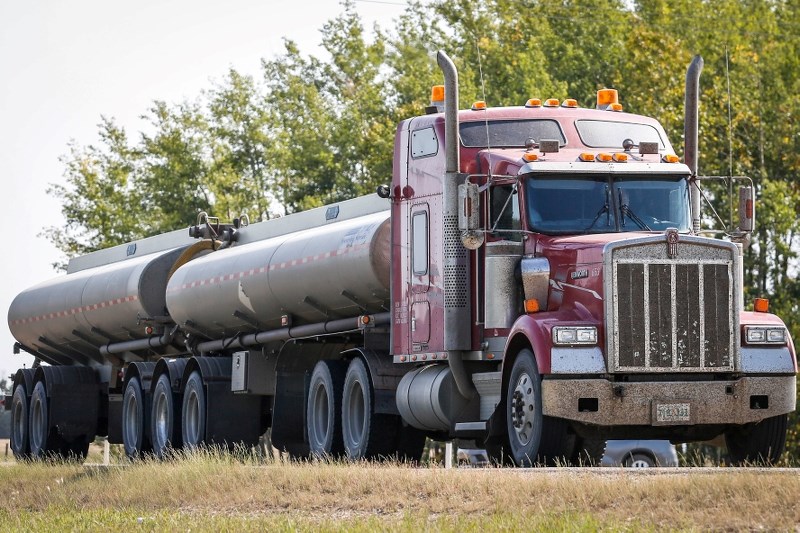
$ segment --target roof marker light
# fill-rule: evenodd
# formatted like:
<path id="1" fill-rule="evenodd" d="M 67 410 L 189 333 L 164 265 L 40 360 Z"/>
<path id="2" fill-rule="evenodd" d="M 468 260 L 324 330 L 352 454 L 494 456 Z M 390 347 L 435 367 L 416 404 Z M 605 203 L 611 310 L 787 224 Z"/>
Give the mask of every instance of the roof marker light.
<path id="1" fill-rule="evenodd" d="M 558 99 L 552 98 L 545 100 L 544 105 L 546 107 L 558 107 L 560 103 Z"/>
<path id="2" fill-rule="evenodd" d="M 611 162 L 613 159 L 611 154 L 605 153 L 600 153 L 596 155 L 596 160 L 602 162 Z"/>
<path id="3" fill-rule="evenodd" d="M 628 161 L 628 155 L 623 153 L 617 153 L 613 154 L 613 159 L 614 161 L 623 163 Z"/>
<path id="4" fill-rule="evenodd" d="M 597 91 L 597 109 L 606 109 L 610 105 L 618 102 L 618 91 L 615 89 L 602 89 Z"/>
<path id="5" fill-rule="evenodd" d="M 531 98 L 526 102 L 525 107 L 528 108 L 537 108 L 542 106 L 542 102 L 541 99 L 537 98 Z"/>
<path id="6" fill-rule="evenodd" d="M 569 98 L 565 99 L 561 105 L 562 107 L 571 108 L 579 108 L 577 100 Z"/>
<path id="7" fill-rule="evenodd" d="M 522 159 L 528 162 L 531 162 L 538 161 L 538 155 L 533 153 L 527 153 L 523 154 Z"/>
<path id="8" fill-rule="evenodd" d="M 475 101 L 472 105 L 472 109 L 473 111 L 482 110 L 486 110 L 487 106 L 485 101 Z"/>
<path id="9" fill-rule="evenodd" d="M 765 313 L 769 312 L 769 300 L 762 298 L 754 298 L 753 302 L 754 306 L 754 312 Z"/>
<path id="10" fill-rule="evenodd" d="M 608 110 L 619 112 L 623 111 L 623 107 L 622 104 L 617 103 L 613 103 L 609 105 Z"/>
<path id="11" fill-rule="evenodd" d="M 439 103 L 443 103 L 445 99 L 445 89 L 444 85 L 433 85 L 431 92 L 431 102 L 434 104 Z"/>
<path id="12" fill-rule="evenodd" d="M 588 153 L 581 153 L 579 156 L 580 161 L 587 162 L 591 162 L 595 161 L 595 157 L 594 154 Z"/>
<path id="13" fill-rule="evenodd" d="M 673 154 L 665 154 L 662 159 L 663 162 L 668 163 L 678 163 L 680 160 L 678 156 Z"/>

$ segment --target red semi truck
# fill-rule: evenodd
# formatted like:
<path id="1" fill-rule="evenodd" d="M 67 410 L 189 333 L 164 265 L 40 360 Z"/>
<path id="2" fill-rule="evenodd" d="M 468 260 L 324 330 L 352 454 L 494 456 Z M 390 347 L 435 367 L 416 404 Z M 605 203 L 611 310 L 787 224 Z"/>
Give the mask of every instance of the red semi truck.
<path id="1" fill-rule="evenodd" d="M 741 225 L 729 241 L 700 236 L 700 178 L 697 174 L 697 98 L 702 60 L 696 57 L 687 74 L 686 146 L 682 164 L 657 120 L 623 112 L 614 90 L 599 90 L 596 109 L 580 108 L 574 100 L 531 100 L 518 107 L 488 108 L 481 102 L 459 111 L 457 71 L 441 51 L 437 57 L 445 78 L 426 114 L 403 121 L 397 128 L 392 183 L 372 195 L 257 224 L 248 224 L 246 217 L 224 225 L 202 213 L 194 227 L 73 258 L 65 275 L 22 292 L 11 304 L 8 321 L 20 349 L 36 356 L 35 366 L 16 373 L 11 401 L 13 451 L 17 457 L 83 456 L 97 434 L 122 444 L 130 457 L 205 444 L 254 443 L 269 428 L 273 444 L 295 456 L 418 457 L 426 436 L 486 447 L 493 456 L 522 466 L 597 455 L 596 444 L 610 438 L 660 438 L 682 443 L 724 436 L 733 461 L 776 461 L 784 447 L 788 413 L 795 409 L 797 362 L 792 342 L 783 321 L 761 308 L 745 311 L 742 288 L 742 250 L 753 224 L 753 187 L 741 188 Z"/>

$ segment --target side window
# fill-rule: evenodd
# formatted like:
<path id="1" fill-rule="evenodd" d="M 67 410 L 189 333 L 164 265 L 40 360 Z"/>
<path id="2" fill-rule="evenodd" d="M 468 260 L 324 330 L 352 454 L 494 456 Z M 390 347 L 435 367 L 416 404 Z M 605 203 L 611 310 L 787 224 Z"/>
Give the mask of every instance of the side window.
<path id="1" fill-rule="evenodd" d="M 413 131 L 411 137 L 411 152 L 412 158 L 418 158 L 431 156 L 438 153 L 438 140 L 433 126 L 425 128 Z"/>
<path id="2" fill-rule="evenodd" d="M 427 211 L 420 211 L 412 214 L 412 271 L 414 275 L 422 276 L 428 274 L 428 266 L 429 260 L 428 255 L 429 249 L 428 216 Z"/>
<path id="3" fill-rule="evenodd" d="M 519 200 L 517 188 L 517 184 L 508 184 L 495 186 L 490 189 L 490 209 L 489 216 L 491 232 L 497 237 L 508 240 L 520 241 L 522 237 L 520 217 Z"/>

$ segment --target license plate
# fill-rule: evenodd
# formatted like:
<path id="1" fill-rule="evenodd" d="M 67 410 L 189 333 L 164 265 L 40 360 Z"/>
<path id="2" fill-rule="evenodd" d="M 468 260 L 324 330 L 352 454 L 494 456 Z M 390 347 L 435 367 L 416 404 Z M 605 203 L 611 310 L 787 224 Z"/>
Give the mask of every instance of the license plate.
<path id="1" fill-rule="evenodd" d="M 656 404 L 656 422 L 668 424 L 675 423 L 690 422 L 690 403 L 669 403 L 667 404 Z"/>

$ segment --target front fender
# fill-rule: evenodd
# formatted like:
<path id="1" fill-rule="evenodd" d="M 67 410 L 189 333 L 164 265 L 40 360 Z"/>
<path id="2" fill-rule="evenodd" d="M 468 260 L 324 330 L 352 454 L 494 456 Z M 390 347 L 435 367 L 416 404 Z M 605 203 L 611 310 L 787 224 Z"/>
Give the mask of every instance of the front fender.
<path id="1" fill-rule="evenodd" d="M 506 345 L 504 363 L 512 361 L 515 355 L 523 348 L 529 347 L 533 350 L 537 363 L 540 375 L 547 375 L 553 373 L 552 360 L 553 347 L 552 340 L 552 331 L 555 326 L 595 326 L 598 330 L 598 347 L 604 346 L 602 324 L 593 319 L 588 313 L 581 309 L 577 309 L 521 315 L 512 326 Z"/>
<path id="2" fill-rule="evenodd" d="M 506 362 L 512 362 L 517 353 L 526 347 L 530 347 L 534 354 L 540 375 L 551 374 L 551 351 L 552 343 L 550 335 L 551 328 L 548 328 L 545 321 L 535 318 L 531 315 L 523 315 L 516 320 L 510 332 L 506 345 L 504 359 L 504 367 Z"/>

